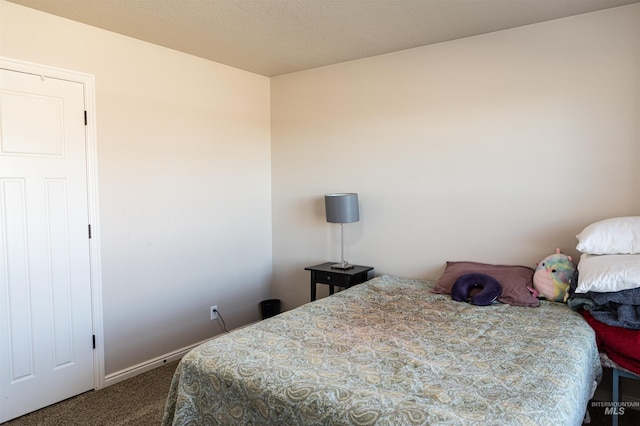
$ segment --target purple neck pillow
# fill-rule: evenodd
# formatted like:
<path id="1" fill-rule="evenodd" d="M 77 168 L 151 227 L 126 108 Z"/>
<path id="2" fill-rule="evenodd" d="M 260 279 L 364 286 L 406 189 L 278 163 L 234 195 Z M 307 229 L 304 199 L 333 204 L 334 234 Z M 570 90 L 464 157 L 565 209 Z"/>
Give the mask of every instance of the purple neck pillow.
<path id="1" fill-rule="evenodd" d="M 480 306 L 486 306 L 491 304 L 501 295 L 502 287 L 496 279 L 488 275 L 480 273 L 470 273 L 461 276 L 456 280 L 451 290 L 451 296 L 453 300 L 460 301 L 468 301 L 472 304 Z M 471 295 L 472 291 L 478 288 L 481 290 L 472 296 Z"/>

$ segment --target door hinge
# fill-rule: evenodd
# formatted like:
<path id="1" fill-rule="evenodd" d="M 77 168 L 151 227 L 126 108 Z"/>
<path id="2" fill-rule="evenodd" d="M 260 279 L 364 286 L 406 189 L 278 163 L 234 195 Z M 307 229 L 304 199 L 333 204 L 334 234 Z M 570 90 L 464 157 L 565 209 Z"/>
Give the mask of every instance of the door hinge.
<path id="1" fill-rule="evenodd" d="M 88 238 L 91 239 L 92 237 L 92 233 L 91 226 L 89 223 L 88 228 Z"/>
<path id="2" fill-rule="evenodd" d="M 85 109 L 84 114 L 84 125 L 86 126 L 88 123 L 87 112 Z"/>
<path id="3" fill-rule="evenodd" d="M 96 337 L 94 334 L 92 337 L 92 341 L 93 349 L 96 349 Z"/>

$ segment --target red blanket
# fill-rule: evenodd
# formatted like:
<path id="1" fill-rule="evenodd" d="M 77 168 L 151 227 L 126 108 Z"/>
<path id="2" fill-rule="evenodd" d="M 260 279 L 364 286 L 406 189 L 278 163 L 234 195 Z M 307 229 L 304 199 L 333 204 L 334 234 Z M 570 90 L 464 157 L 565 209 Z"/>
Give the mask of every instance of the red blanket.
<path id="1" fill-rule="evenodd" d="M 640 375 L 640 330 L 636 330 L 613 326 L 608 325 L 598 321 L 586 310 L 579 311 L 596 333 L 596 342 L 598 347 L 601 352 L 605 352 L 610 359 L 620 366 L 630 371 Z"/>

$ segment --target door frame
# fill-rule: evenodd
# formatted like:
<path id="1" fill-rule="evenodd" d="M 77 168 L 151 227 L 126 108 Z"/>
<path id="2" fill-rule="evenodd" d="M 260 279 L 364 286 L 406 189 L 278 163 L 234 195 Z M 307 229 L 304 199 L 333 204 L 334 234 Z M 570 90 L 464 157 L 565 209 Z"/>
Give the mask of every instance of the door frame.
<path id="1" fill-rule="evenodd" d="M 95 342 L 93 369 L 94 389 L 104 388 L 105 382 L 103 311 L 101 269 L 99 212 L 98 193 L 98 173 L 96 115 L 95 86 L 95 79 L 93 75 L 32 63 L 0 56 L 0 69 L 3 69 L 65 80 L 82 84 L 84 88 L 84 105 L 87 117 L 87 123 L 85 129 L 87 178 L 88 204 L 88 216 L 91 227 L 91 237 L 89 241 L 91 298 L 92 308 L 92 325 Z"/>

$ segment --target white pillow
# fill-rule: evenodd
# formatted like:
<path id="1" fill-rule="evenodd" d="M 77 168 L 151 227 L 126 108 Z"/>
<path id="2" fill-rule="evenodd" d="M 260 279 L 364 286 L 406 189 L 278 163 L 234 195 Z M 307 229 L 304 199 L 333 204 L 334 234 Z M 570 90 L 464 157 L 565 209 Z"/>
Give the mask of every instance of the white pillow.
<path id="1" fill-rule="evenodd" d="M 640 287 L 640 255 L 598 255 L 582 254 L 577 267 L 579 272 L 576 293 L 597 292 L 613 292 Z"/>
<path id="2" fill-rule="evenodd" d="M 576 236 L 578 240 L 577 250 L 583 253 L 596 254 L 640 254 L 640 216 L 628 216 L 608 219 L 596 222 L 586 227 L 581 233 Z"/>

